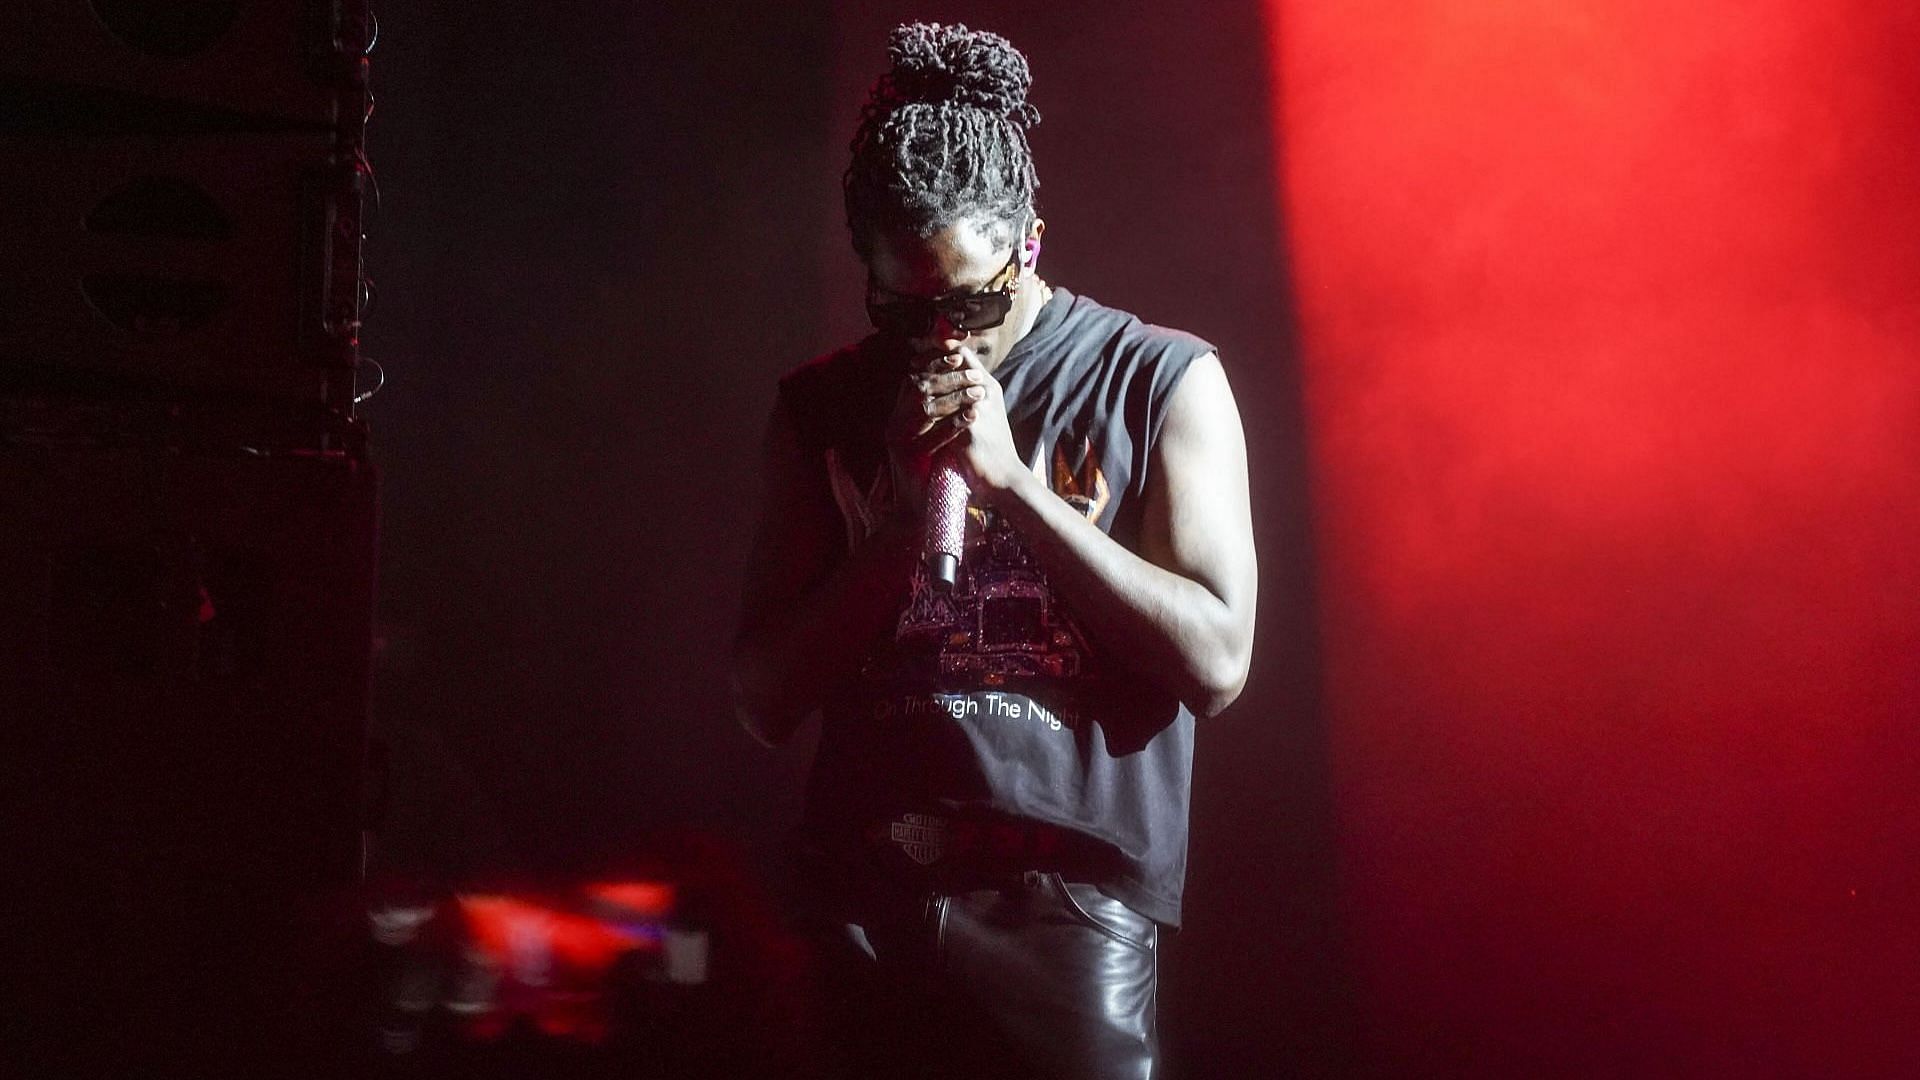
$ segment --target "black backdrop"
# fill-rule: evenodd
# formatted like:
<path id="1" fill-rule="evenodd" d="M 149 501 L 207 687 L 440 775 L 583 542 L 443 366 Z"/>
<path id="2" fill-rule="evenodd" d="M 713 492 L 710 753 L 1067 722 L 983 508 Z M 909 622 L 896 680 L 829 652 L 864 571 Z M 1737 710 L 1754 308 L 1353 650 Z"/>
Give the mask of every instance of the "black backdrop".
<path id="1" fill-rule="evenodd" d="M 807 743 L 764 752 L 731 721 L 722 668 L 757 494 L 756 445 L 777 373 L 859 331 L 858 274 L 840 224 L 837 180 L 862 89 L 882 65 L 885 28 L 906 17 L 953 18 L 1007 34 L 1031 56 L 1044 123 L 1033 133 L 1050 230 L 1043 271 L 1053 280 L 1220 343 L 1250 432 L 1263 576 L 1260 636 L 1252 683 L 1239 705 L 1201 730 L 1187 927 L 1166 948 L 1163 1015 L 1173 1075 L 1338 1074 L 1353 1032 L 1341 961 L 1323 734 L 1315 705 L 1310 551 L 1282 227 L 1274 211 L 1267 32 L 1255 2 L 1212 5 L 1201 20 L 1146 2 L 964 5 L 555 2 L 421 0 L 383 7 L 371 149 L 383 194 L 369 253 L 379 297 L 365 341 L 389 382 L 368 407 L 385 482 L 375 733 L 390 745 L 395 798 L 372 863 L 375 874 L 459 881 L 585 871 L 615 864 L 665 830 L 692 826 L 737 841 L 778 893 L 780 836 L 795 817 Z"/>

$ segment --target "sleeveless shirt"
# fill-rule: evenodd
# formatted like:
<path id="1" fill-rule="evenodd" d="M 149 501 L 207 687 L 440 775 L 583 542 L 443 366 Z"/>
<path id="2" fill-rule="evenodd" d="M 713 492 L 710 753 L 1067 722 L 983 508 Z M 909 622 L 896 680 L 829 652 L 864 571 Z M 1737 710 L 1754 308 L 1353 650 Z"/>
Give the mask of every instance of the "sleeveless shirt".
<path id="1" fill-rule="evenodd" d="M 801 827 L 810 847 L 845 859 L 889 822 L 986 816 L 1041 822 L 1087 838 L 1107 854 L 1101 889 L 1163 924 L 1178 925 L 1185 872 L 1194 717 L 1174 696 L 1102 649 L 1074 619 L 1070 597 L 1057 594 L 1019 532 L 990 512 L 972 508 L 958 583 L 950 593 L 933 589 L 919 569 L 893 634 L 870 653 L 857 675 L 827 692 Z M 1214 346 L 1058 287 L 997 369 L 1017 449 L 1054 492 L 1128 549 L 1138 551 L 1149 466 L 1168 402 L 1190 364 Z M 798 367 L 780 381 L 781 398 L 845 523 L 851 549 L 886 516 L 891 494 L 882 434 L 909 360 L 904 348 L 876 335 Z"/>

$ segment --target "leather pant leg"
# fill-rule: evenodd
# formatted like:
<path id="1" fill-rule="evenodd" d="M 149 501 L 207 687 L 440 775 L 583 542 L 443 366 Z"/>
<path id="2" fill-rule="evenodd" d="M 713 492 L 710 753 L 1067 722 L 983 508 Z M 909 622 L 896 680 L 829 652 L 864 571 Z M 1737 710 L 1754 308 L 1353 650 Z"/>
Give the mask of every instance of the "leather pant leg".
<path id="1" fill-rule="evenodd" d="M 1066 882 L 1057 874 L 1026 874 L 1021 888 L 977 889 L 948 895 L 939 932 L 942 978 L 984 1013 L 997 1033 L 1036 1076 L 1109 1080 L 1149 1080 L 1156 1060 L 1157 925 L 1090 885 Z"/>
<path id="2" fill-rule="evenodd" d="M 865 986 L 853 999 L 867 1004 L 841 1024 L 841 1037 L 851 1041 L 848 1075 L 916 1077 L 1027 1077 L 1146 1080 L 1153 1075 L 1156 1053 L 1157 925 L 1090 885 L 1063 881 L 1058 874 L 1033 872 L 987 887 L 919 894 L 886 917 L 842 930 L 859 948 L 840 950 Z"/>

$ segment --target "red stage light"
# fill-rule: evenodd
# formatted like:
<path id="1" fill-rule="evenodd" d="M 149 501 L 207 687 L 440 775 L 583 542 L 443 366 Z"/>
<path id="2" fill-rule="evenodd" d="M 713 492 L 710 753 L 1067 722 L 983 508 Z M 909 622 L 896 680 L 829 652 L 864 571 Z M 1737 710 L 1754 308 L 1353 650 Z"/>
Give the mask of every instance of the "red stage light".
<path id="1" fill-rule="evenodd" d="M 1754 1075 L 1758 1061 L 1789 1074 L 1882 1075 L 1906 1052 L 1895 969 L 1920 963 L 1902 896 L 1915 895 L 1913 814 L 1891 826 L 1887 807 L 1908 804 L 1920 700 L 1920 79 L 1912 62 L 1920 20 L 1904 0 L 1518 4 L 1448 0 L 1327 4 L 1271 0 L 1282 199 L 1299 317 L 1317 539 L 1318 593 L 1341 851 L 1356 946 L 1388 1072 L 1487 1075 Z M 1871 881 L 1870 897 L 1842 921 L 1833 910 L 1836 880 Z"/>

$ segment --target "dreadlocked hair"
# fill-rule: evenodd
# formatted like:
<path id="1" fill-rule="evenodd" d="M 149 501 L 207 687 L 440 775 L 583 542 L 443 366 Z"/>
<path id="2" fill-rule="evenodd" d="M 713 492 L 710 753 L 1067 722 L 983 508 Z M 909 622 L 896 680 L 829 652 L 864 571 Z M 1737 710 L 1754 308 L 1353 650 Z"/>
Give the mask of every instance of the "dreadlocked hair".
<path id="1" fill-rule="evenodd" d="M 846 212 L 854 248 L 864 262 L 870 258 L 875 236 L 903 231 L 925 239 L 963 220 L 1008 233 L 1024 228 L 1032 214 L 1038 183 L 1025 131 L 1040 120 L 1038 111 L 1025 100 L 1032 80 L 1026 59 L 1005 37 L 956 24 L 916 23 L 895 27 L 889 41 L 890 70 L 873 85 L 851 144 L 851 161 L 843 179 Z M 1003 244 L 1018 237 L 994 237 Z"/>

